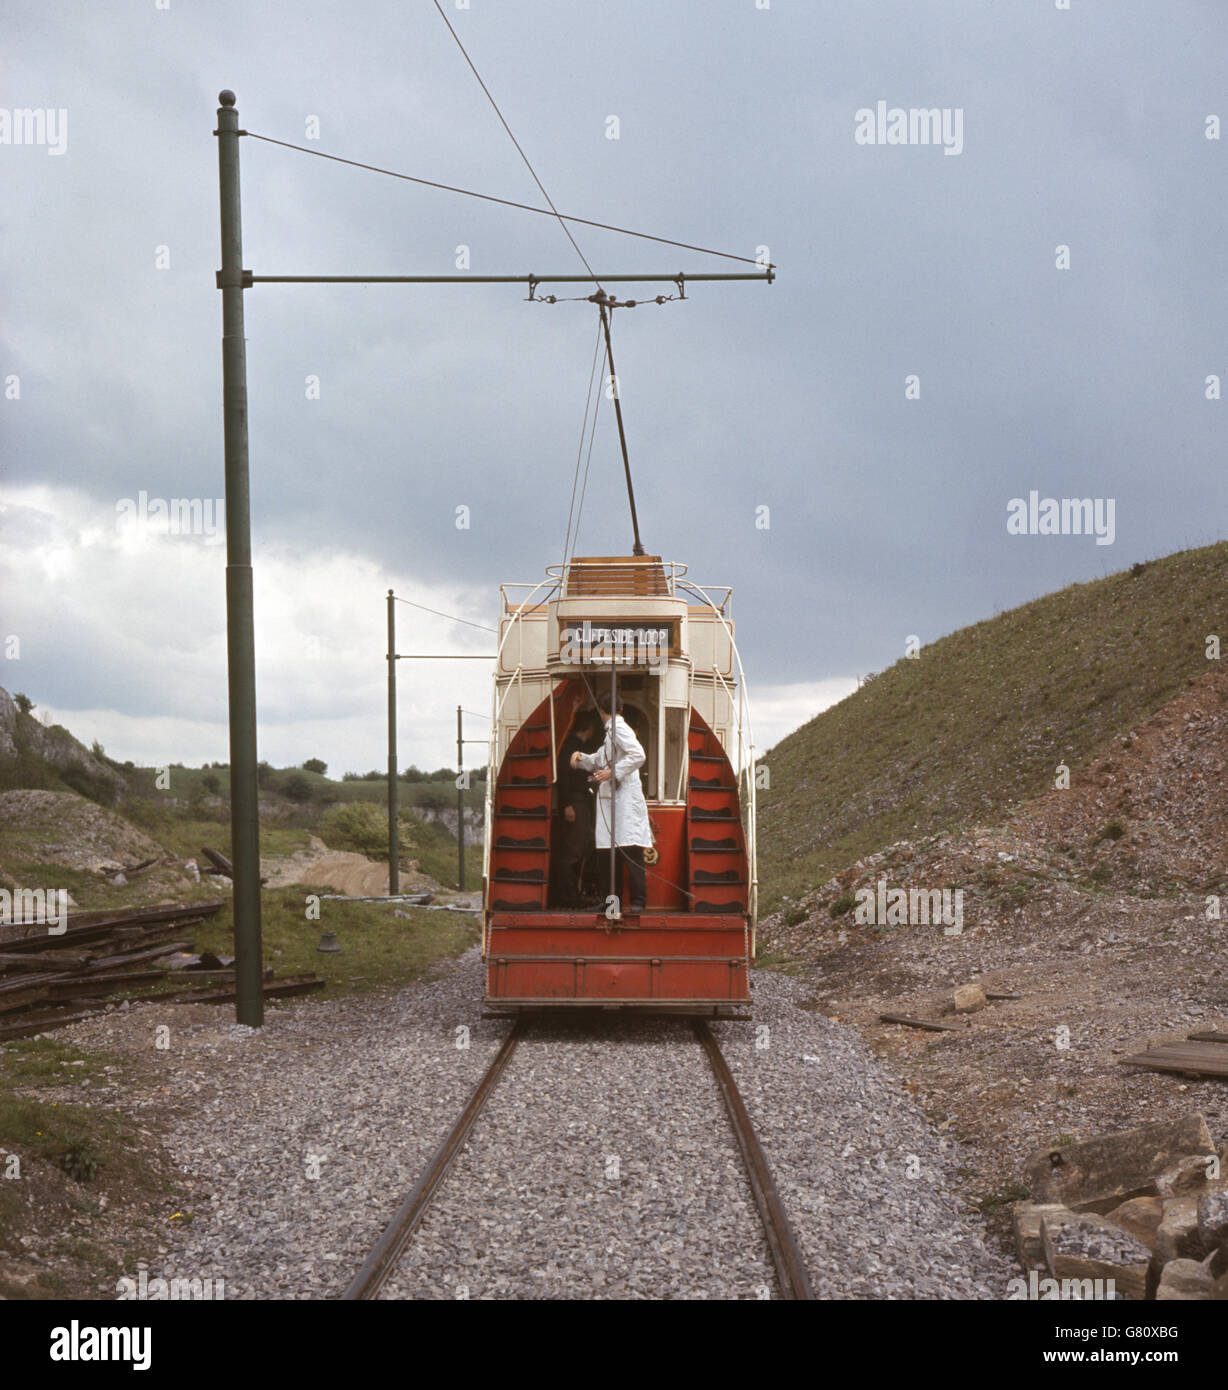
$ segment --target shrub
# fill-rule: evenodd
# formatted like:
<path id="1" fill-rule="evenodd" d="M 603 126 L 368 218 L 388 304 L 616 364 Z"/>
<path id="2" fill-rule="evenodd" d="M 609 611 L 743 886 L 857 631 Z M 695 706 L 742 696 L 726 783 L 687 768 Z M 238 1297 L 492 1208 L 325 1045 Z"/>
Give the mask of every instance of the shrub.
<path id="1" fill-rule="evenodd" d="M 316 758 L 311 758 L 303 762 L 302 767 L 305 772 L 312 772 L 322 776 L 326 775 L 327 771 L 327 764 L 323 760 Z"/>
<path id="2" fill-rule="evenodd" d="M 92 1139 L 86 1138 L 75 1140 L 70 1144 L 63 1155 L 62 1166 L 69 1177 L 79 1182 L 85 1182 L 95 1177 L 98 1169 L 98 1150 Z"/>
<path id="3" fill-rule="evenodd" d="M 1112 876 L 1112 870 L 1110 866 L 1102 863 L 1093 868 L 1090 874 L 1091 880 L 1097 883 L 1104 883 L 1109 881 Z"/>
<path id="4" fill-rule="evenodd" d="M 217 774 L 213 772 L 209 772 L 204 775 L 201 780 L 201 784 L 207 793 L 214 795 L 220 794 L 220 782 Z"/>
<path id="5" fill-rule="evenodd" d="M 829 911 L 833 918 L 847 913 L 853 909 L 856 904 L 856 895 L 850 891 L 845 891 L 830 904 Z"/>
<path id="6" fill-rule="evenodd" d="M 80 766 L 71 764 L 59 770 L 60 779 L 67 787 L 99 805 L 110 806 L 114 804 L 117 798 L 117 789 L 111 780 L 99 774 L 92 773 Z"/>
<path id="7" fill-rule="evenodd" d="M 388 859 L 388 830 L 386 810 L 373 802 L 352 801 L 332 806 L 323 813 L 319 822 L 319 834 L 330 847 L 355 850 L 372 858 Z M 399 849 L 403 851 L 414 848 L 413 836 L 403 820 L 399 825 Z"/>
<path id="8" fill-rule="evenodd" d="M 24 694 L 19 692 L 14 695 L 14 701 L 18 709 L 21 713 L 29 715 L 35 707 L 32 701 Z"/>
<path id="9" fill-rule="evenodd" d="M 805 920 L 809 915 L 808 911 L 804 906 L 799 904 L 787 910 L 784 915 L 783 919 L 785 926 L 793 926 L 798 924 Z"/>
<path id="10" fill-rule="evenodd" d="M 1101 835 L 1101 839 L 1119 840 L 1125 833 L 1125 828 L 1121 821 L 1114 819 L 1107 823 Z"/>
<path id="11" fill-rule="evenodd" d="M 282 794 L 295 803 L 302 804 L 310 801 L 313 794 L 313 786 L 310 780 L 301 772 L 294 772 L 285 778 L 280 787 Z"/>

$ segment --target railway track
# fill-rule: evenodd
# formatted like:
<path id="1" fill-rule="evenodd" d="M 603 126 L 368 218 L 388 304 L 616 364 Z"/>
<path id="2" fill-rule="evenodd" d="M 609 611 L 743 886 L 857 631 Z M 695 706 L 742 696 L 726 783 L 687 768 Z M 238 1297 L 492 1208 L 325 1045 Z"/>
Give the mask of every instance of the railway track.
<path id="1" fill-rule="evenodd" d="M 343 1302 L 377 1299 L 441 1185 L 518 1046 L 529 1030 L 529 1020 L 522 1016 L 517 1021 L 470 1097 L 462 1112 L 430 1159 L 419 1180 L 398 1209 L 370 1253 L 341 1296 Z M 733 1076 L 706 1021 L 693 1018 L 692 1027 L 704 1051 L 722 1097 L 765 1234 L 782 1299 L 808 1300 L 814 1298 L 801 1252 L 774 1181 L 768 1162 Z"/>

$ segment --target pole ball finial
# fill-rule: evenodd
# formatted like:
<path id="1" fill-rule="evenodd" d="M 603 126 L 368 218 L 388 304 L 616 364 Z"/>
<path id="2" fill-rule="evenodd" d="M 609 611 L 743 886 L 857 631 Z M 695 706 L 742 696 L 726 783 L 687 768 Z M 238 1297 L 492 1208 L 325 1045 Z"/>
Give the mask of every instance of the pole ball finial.
<path id="1" fill-rule="evenodd" d="M 233 107 L 236 103 L 236 97 L 233 91 L 224 88 L 219 94 L 218 100 L 221 105 L 227 107 Z"/>

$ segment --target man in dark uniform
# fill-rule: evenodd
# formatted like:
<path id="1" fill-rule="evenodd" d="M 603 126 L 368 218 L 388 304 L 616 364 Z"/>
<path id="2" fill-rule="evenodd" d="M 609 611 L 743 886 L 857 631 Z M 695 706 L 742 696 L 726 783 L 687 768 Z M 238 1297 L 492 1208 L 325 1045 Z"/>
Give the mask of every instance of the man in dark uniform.
<path id="1" fill-rule="evenodd" d="M 558 757 L 557 776 L 560 809 L 564 822 L 559 857 L 558 891 L 562 906 L 576 908 L 585 906 L 582 882 L 585 860 L 592 852 L 594 840 L 594 796 L 585 770 L 571 766 L 573 752 L 587 752 L 595 736 L 595 722 L 591 715 L 581 712 L 563 743 Z"/>

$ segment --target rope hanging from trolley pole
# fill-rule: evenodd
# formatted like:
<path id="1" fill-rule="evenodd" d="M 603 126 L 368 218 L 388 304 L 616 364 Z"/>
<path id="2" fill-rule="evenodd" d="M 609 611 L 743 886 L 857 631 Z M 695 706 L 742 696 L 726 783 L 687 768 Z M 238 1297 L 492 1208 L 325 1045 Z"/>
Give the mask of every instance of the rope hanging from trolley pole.
<path id="1" fill-rule="evenodd" d="M 628 494 L 634 539 L 633 556 L 643 556 L 645 552 L 641 542 L 622 413 L 618 380 L 613 357 L 611 335 L 611 321 L 613 309 L 620 306 L 618 301 L 601 290 L 589 297 L 598 305 L 605 339 L 612 391 Z"/>

